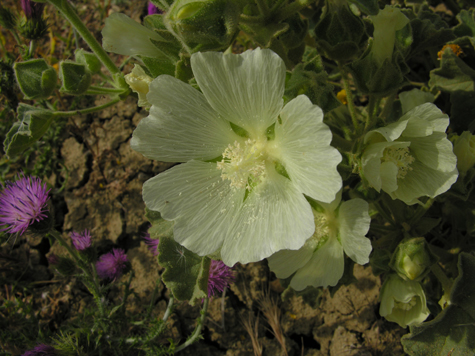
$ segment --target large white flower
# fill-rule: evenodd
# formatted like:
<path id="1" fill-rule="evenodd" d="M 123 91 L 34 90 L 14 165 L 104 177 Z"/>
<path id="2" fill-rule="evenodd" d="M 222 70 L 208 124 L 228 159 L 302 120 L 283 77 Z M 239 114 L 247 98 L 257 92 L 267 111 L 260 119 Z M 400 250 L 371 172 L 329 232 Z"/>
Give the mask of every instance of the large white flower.
<path id="1" fill-rule="evenodd" d="M 457 160 L 451 143 L 447 138 L 445 131 L 449 123 L 449 118 L 444 114 L 432 103 L 425 103 L 414 108 L 406 113 L 396 122 L 369 132 L 365 137 L 365 141 L 368 145 L 363 154 L 362 159 L 363 175 L 378 192 L 382 190 L 389 194 L 393 199 L 399 199 L 410 205 L 417 203 L 418 199 L 423 196 L 428 196 L 432 198 L 447 191 L 457 179 L 458 173 L 456 166 Z"/>
<path id="2" fill-rule="evenodd" d="M 332 135 L 328 127 L 322 123 L 323 112 L 302 94 L 283 107 L 285 68 L 283 61 L 273 51 L 256 49 L 239 55 L 211 52 L 194 54 L 191 58 L 192 70 L 202 93 L 179 80 L 165 75 L 160 76 L 151 83 L 147 99 L 152 105 L 149 116 L 143 119 L 134 132 L 131 144 L 133 149 L 152 159 L 170 162 L 185 162 L 145 182 L 143 189 L 143 197 L 147 208 L 160 212 L 164 219 L 174 221 L 174 239 L 200 256 L 220 251 L 223 261 L 228 265 L 258 261 L 282 249 L 299 249 L 313 233 L 315 228 L 312 210 L 304 195 L 322 201 L 331 202 L 342 185 L 341 178 L 335 168 L 341 160 L 339 152 L 330 146 Z"/>
<path id="3" fill-rule="evenodd" d="M 341 194 L 338 194 L 336 199 L 330 204 L 319 203 L 324 211 L 319 212 L 314 210 L 316 230 L 312 237 L 298 251 L 283 250 L 276 253 L 268 258 L 269 268 L 275 273 L 278 278 L 287 278 L 294 274 L 289 285 L 297 291 L 304 290 L 307 286 L 320 287 L 335 286 L 342 277 L 344 270 L 344 252 L 355 262 L 362 265 L 368 263 L 372 248 L 370 240 L 365 237 L 370 227 L 370 217 L 368 213 L 368 203 L 361 199 L 353 199 L 340 204 Z"/>

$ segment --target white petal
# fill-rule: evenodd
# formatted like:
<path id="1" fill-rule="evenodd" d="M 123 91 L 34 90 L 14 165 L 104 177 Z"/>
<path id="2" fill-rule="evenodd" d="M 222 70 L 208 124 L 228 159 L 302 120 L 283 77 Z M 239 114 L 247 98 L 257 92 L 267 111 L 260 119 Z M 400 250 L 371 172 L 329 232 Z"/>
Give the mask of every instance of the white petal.
<path id="1" fill-rule="evenodd" d="M 369 256 L 372 250 L 371 241 L 365 237 L 369 229 L 371 220 L 368 211 L 368 203 L 361 199 L 352 199 L 341 204 L 338 217 L 340 229 L 340 240 L 346 254 L 355 262 L 362 265 L 369 262 Z"/>
<path id="2" fill-rule="evenodd" d="M 184 162 L 192 159 L 209 160 L 220 156 L 229 144 L 240 138 L 232 130 L 228 122 L 219 118 L 217 114 L 209 105 L 203 95 L 195 89 L 179 80 L 167 75 L 161 75 L 151 83 L 147 99 L 152 105 L 149 116 L 142 120 L 134 132 L 131 144 L 132 148 L 149 158 L 167 162 Z"/>
<path id="3" fill-rule="evenodd" d="M 398 187 L 397 182 L 397 177 L 399 169 L 393 162 L 382 162 L 380 167 L 381 187 L 382 190 L 388 193 L 395 191 Z"/>
<path id="4" fill-rule="evenodd" d="M 317 244 L 316 239 L 311 238 L 298 250 L 282 250 L 277 252 L 268 258 L 268 264 L 271 271 L 275 273 L 278 278 L 287 278 L 296 271 L 305 265 L 309 261 L 312 256 Z"/>
<path id="5" fill-rule="evenodd" d="M 371 131 L 366 134 L 364 140 L 364 144 L 369 142 L 380 138 L 379 134 L 382 135 L 386 141 L 393 141 L 400 137 L 402 133 L 405 129 L 408 123 L 408 117 L 403 120 L 404 116 L 400 120 L 384 127 L 379 128 Z"/>
<path id="6" fill-rule="evenodd" d="M 158 41 L 164 41 L 162 37 L 155 32 L 141 25 L 129 17 L 121 13 L 112 13 L 105 21 L 105 26 L 102 31 L 103 39 L 103 48 L 107 51 L 119 54 L 132 56 L 141 55 L 149 57 L 164 57 L 163 53 L 156 48 L 149 39 L 151 38 Z"/>
<path id="7" fill-rule="evenodd" d="M 340 189 L 342 185 L 341 177 L 336 168 L 341 161 L 341 156 L 337 149 L 330 146 L 332 135 L 330 129 L 322 123 L 323 114 L 320 108 L 312 103 L 305 95 L 301 95 L 287 103 L 279 115 L 283 124 L 276 123 L 275 130 L 275 137 L 276 157 L 282 161 L 290 178 L 297 188 L 305 194 L 316 200 L 329 203 L 335 200 L 335 195 Z"/>
<path id="8" fill-rule="evenodd" d="M 252 135 L 263 135 L 268 127 L 274 123 L 283 104 L 282 98 L 284 93 L 285 69 L 284 63 L 278 55 L 267 49 L 256 49 L 239 55 L 214 52 L 198 53 L 191 55 L 191 66 L 197 82 L 211 105 L 222 117 L 245 129 Z"/>
<path id="9" fill-rule="evenodd" d="M 410 205 L 417 203 L 417 198 L 424 196 L 428 196 L 432 198 L 447 191 L 457 179 L 458 175 L 457 169 L 451 172 L 441 172 L 430 168 L 421 163 L 421 162 L 417 160 L 410 165 L 414 169 L 408 172 L 404 179 L 398 179 L 398 189 L 394 192 L 390 194 L 393 199 L 399 199 Z"/>
<path id="10" fill-rule="evenodd" d="M 159 211 L 164 219 L 175 221 L 174 228 L 174 236 L 175 240 L 198 255 L 206 255 L 217 251 L 221 246 L 224 239 L 229 237 L 229 231 L 234 217 L 238 212 L 243 200 L 244 192 L 234 190 L 229 187 L 229 182 L 221 180 L 221 171 L 216 168 L 216 163 L 209 163 L 198 161 L 191 161 L 173 168 L 145 182 L 143 186 L 143 198 L 147 207 L 152 210 Z"/>
<path id="11" fill-rule="evenodd" d="M 314 232 L 315 228 L 313 214 L 310 206 L 300 191 L 286 178 L 274 172 L 269 172 L 269 177 L 252 190 L 236 217 L 233 227 L 226 239 L 221 250 L 221 256 L 225 264 L 231 266 L 238 262 L 243 263 L 256 262 L 268 257 L 279 250 L 288 249 L 294 250 L 299 249 Z"/>
<path id="12" fill-rule="evenodd" d="M 431 103 L 426 103 L 416 107 L 405 114 L 400 120 L 403 120 L 411 118 L 415 118 L 418 120 L 427 121 L 431 123 L 433 131 L 441 132 L 445 132 L 449 123 L 449 119 L 447 115 L 442 113 L 440 109 L 435 105 Z M 407 135 L 411 133 L 404 132 L 404 135 Z"/>
<path id="13" fill-rule="evenodd" d="M 309 262 L 303 267 L 296 272 L 291 281 L 290 286 L 294 289 L 298 291 L 305 289 L 308 286 L 320 287 L 335 286 L 343 275 L 344 269 L 344 261 L 343 248 L 336 238 L 331 238 L 315 252 Z"/>
<path id="14" fill-rule="evenodd" d="M 428 167 L 444 172 L 452 172 L 456 167 L 457 159 L 453 151 L 453 145 L 447 138 L 445 133 L 437 132 L 427 137 L 413 138 L 411 140 L 410 150 L 413 151 L 418 160 Z"/>

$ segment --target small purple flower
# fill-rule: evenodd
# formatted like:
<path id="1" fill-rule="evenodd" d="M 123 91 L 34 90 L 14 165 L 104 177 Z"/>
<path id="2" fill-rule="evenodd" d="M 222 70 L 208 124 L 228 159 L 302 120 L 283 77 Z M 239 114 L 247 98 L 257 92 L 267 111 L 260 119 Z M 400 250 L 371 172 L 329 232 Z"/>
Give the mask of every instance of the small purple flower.
<path id="1" fill-rule="evenodd" d="M 225 265 L 222 261 L 218 261 L 212 260 L 210 266 L 208 281 L 208 297 L 210 298 L 218 293 L 222 293 L 226 287 L 234 282 L 235 276 L 231 268 Z"/>
<path id="2" fill-rule="evenodd" d="M 121 276 L 128 262 L 128 260 L 124 250 L 120 249 L 113 249 L 112 252 L 102 255 L 96 263 L 96 268 L 99 278 L 104 279 L 108 279 L 115 280 Z"/>
<path id="3" fill-rule="evenodd" d="M 71 238 L 74 246 L 78 251 L 83 251 L 91 246 L 92 242 L 90 231 L 86 229 L 82 234 L 75 232 L 71 232 L 70 235 Z"/>
<path id="4" fill-rule="evenodd" d="M 57 356 L 58 354 L 55 349 L 51 346 L 43 344 L 39 344 L 41 345 L 38 345 L 33 349 L 25 352 L 22 356 Z"/>
<path id="5" fill-rule="evenodd" d="M 16 182 L 8 181 L 1 185 L 4 189 L 0 196 L 0 226 L 6 226 L 0 230 L 10 233 L 19 233 L 21 236 L 27 229 L 31 225 L 36 221 L 36 223 L 48 217 L 48 211 L 47 203 L 50 198 L 48 194 L 50 190 L 47 190 L 45 183 L 42 184 L 41 179 L 34 177 L 25 177 L 22 172 L 22 176 L 18 175 Z"/>
<path id="6" fill-rule="evenodd" d="M 45 3 L 42 3 L 34 2 L 30 0 L 22 0 L 20 1 L 23 11 L 28 19 L 40 19 L 42 15 L 45 5 Z"/>
<path id="7" fill-rule="evenodd" d="M 159 239 L 153 239 L 149 236 L 151 235 L 147 233 L 143 236 L 143 238 L 148 246 L 149 249 L 155 257 L 159 255 L 158 247 L 159 243 Z"/>
<path id="8" fill-rule="evenodd" d="M 148 15 L 158 14 L 162 12 L 151 2 L 149 2 L 148 5 Z"/>

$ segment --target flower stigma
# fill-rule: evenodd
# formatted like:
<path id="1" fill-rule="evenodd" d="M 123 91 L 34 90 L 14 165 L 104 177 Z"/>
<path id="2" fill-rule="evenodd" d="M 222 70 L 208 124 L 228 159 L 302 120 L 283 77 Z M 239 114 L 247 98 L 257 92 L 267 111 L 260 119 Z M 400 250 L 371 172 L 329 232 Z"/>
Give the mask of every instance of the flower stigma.
<path id="1" fill-rule="evenodd" d="M 394 306 L 396 308 L 402 310 L 407 311 L 411 309 L 417 304 L 417 300 L 418 296 L 414 296 L 407 302 L 403 302 L 395 301 Z"/>
<path id="2" fill-rule="evenodd" d="M 252 187 L 262 182 L 266 176 L 266 162 L 268 158 L 266 150 L 267 141 L 265 139 L 257 140 L 249 138 L 243 143 L 236 141 L 228 146 L 223 153 L 223 160 L 217 163 L 217 168 L 222 170 L 221 178 L 224 180 L 231 180 L 231 186 L 235 188 L 251 190 Z"/>
<path id="3" fill-rule="evenodd" d="M 410 166 L 416 159 L 411 155 L 408 147 L 404 148 L 386 148 L 384 151 L 383 156 L 381 160 L 383 162 L 391 162 L 395 164 L 398 169 L 397 179 L 404 179 L 408 172 L 414 169 Z"/>

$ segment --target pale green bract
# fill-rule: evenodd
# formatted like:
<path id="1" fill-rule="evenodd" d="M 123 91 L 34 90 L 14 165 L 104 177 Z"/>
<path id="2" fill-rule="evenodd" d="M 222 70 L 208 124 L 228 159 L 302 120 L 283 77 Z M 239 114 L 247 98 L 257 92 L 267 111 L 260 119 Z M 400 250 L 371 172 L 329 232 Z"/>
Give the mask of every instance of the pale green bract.
<path id="1" fill-rule="evenodd" d="M 417 203 L 419 197 L 426 196 L 433 198 L 447 191 L 457 179 L 458 173 L 456 166 L 457 159 L 454 153 L 452 144 L 447 138 L 445 131 L 449 123 L 449 117 L 444 114 L 432 103 L 426 103 L 416 107 L 409 111 L 396 122 L 369 132 L 365 137 L 366 148 L 363 153 L 362 160 L 362 169 L 363 175 L 372 187 L 379 191 L 383 190 L 394 199 L 399 199 L 409 205 Z"/>
<path id="2" fill-rule="evenodd" d="M 370 217 L 368 213 L 368 203 L 361 199 L 354 199 L 340 203 L 342 194 L 338 194 L 336 200 L 329 204 L 319 203 L 324 208 L 324 212 L 314 211 L 316 229 L 314 234 L 298 251 L 286 250 L 280 251 L 268 258 L 269 268 L 275 273 L 278 278 L 287 278 L 294 273 L 289 286 L 298 291 L 303 290 L 308 286 L 319 287 L 335 286 L 342 277 L 344 270 L 344 252 L 355 262 L 362 265 L 368 263 L 372 248 L 370 240 L 365 236 L 370 226 Z"/>
<path id="3" fill-rule="evenodd" d="M 304 95 L 299 96 L 283 106 L 285 66 L 281 58 L 270 50 L 255 49 L 239 55 L 210 52 L 192 54 L 191 66 L 201 92 L 175 78 L 165 75 L 160 76 L 151 83 L 147 99 L 152 105 L 149 116 L 143 119 L 134 132 L 131 144 L 133 149 L 152 159 L 168 162 L 185 162 L 145 182 L 143 189 L 143 197 L 147 208 L 160 212 L 165 220 L 174 220 L 174 237 L 177 242 L 201 256 L 220 252 L 222 260 L 230 267 L 237 262 L 246 263 L 259 261 L 282 249 L 299 249 L 314 232 L 315 228 L 312 210 L 304 195 L 325 202 L 333 201 L 343 182 L 336 168 L 341 159 L 339 152 L 330 145 L 333 134 L 323 122 L 323 112 Z"/>
<path id="4" fill-rule="evenodd" d="M 389 321 L 397 323 L 404 328 L 411 325 L 421 323 L 426 320 L 430 313 L 427 307 L 425 294 L 419 282 L 411 281 L 405 281 L 396 275 L 390 275 L 385 281 L 382 287 L 380 297 L 381 301 L 380 308 L 380 315 L 384 317 Z"/>

